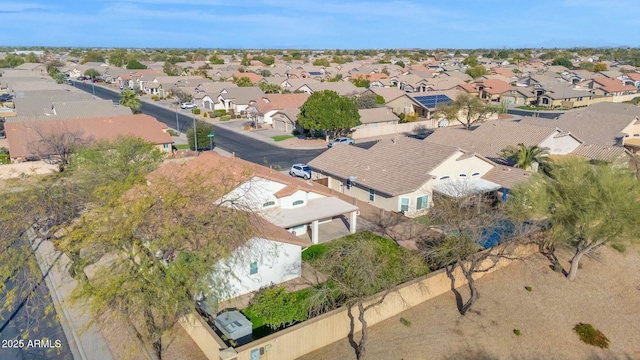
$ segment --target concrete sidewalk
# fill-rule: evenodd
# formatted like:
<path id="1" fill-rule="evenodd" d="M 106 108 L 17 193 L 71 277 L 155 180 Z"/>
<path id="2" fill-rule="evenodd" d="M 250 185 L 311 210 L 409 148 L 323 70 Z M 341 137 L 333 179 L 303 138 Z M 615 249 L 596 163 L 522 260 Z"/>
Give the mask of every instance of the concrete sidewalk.
<path id="1" fill-rule="evenodd" d="M 77 281 L 70 276 L 68 270 L 70 260 L 66 255 L 55 250 L 52 241 L 44 240 L 42 234 L 32 228 L 28 228 L 27 234 L 35 253 L 40 268 L 43 274 L 61 324 L 73 355 L 74 359 L 90 360 L 94 359 L 113 360 L 113 356 L 100 330 L 89 313 L 89 306 L 70 302 L 71 294 L 77 285 Z"/>

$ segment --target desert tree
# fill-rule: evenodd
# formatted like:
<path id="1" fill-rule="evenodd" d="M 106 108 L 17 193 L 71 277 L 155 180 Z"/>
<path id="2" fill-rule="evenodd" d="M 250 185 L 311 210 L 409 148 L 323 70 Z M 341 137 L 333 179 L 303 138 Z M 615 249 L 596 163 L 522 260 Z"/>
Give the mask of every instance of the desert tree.
<path id="1" fill-rule="evenodd" d="M 499 107 L 488 104 L 484 102 L 479 98 L 468 94 L 460 94 L 450 103 L 438 105 L 435 112 L 443 116 L 444 116 L 447 121 L 452 122 L 456 121 L 461 124 L 467 129 L 470 129 L 472 125 L 484 122 L 488 120 L 493 116 L 497 115 L 500 111 Z"/>
<path id="2" fill-rule="evenodd" d="M 365 359 L 368 336 L 368 326 L 366 318 L 366 312 L 383 303 L 394 287 L 399 284 L 421 275 L 426 274 L 428 270 L 420 254 L 400 247 L 392 242 L 368 232 L 361 232 L 331 244 L 327 252 L 311 261 L 312 266 L 329 280 L 312 290 L 308 299 L 312 314 L 320 313 L 342 305 L 347 306 L 350 325 L 349 342 L 354 349 L 358 360 Z M 357 341 L 354 333 L 356 317 L 361 326 L 360 336 Z M 377 298 L 372 297 L 377 294 Z"/>
<path id="3" fill-rule="evenodd" d="M 574 250 L 567 276 L 568 280 L 574 280 L 583 256 L 604 245 L 628 242 L 637 242 L 640 234 L 640 224 L 637 220 L 640 215 L 640 209 L 637 205 L 640 200 L 640 184 L 631 170 L 618 164 L 599 163 L 595 164 L 578 160 L 566 160 L 552 168 L 549 177 L 536 174 L 529 182 L 517 187 L 513 193 L 513 198 L 509 203 L 509 210 L 514 216 L 547 219 L 551 228 L 549 238 L 555 243 L 566 244 Z"/>
<path id="4" fill-rule="evenodd" d="M 88 78 L 94 79 L 102 75 L 101 74 L 98 70 L 97 70 L 93 68 L 88 68 L 84 73 L 84 75 L 90 77 Z"/>
<path id="5" fill-rule="evenodd" d="M 93 138 L 85 134 L 82 130 L 69 128 L 64 122 L 60 123 L 41 121 L 36 121 L 28 125 L 30 130 L 33 134 L 34 138 L 30 145 L 30 156 L 42 160 L 47 163 L 59 165 L 60 172 L 64 170 L 71 162 L 72 157 L 78 148 L 93 143 Z"/>
<path id="6" fill-rule="evenodd" d="M 192 172 L 161 168 L 146 177 L 147 182 L 132 188 L 116 199 L 87 211 L 72 227 L 68 234 L 57 243 L 60 248 L 73 254 L 74 265 L 81 281 L 75 294 L 78 299 L 88 300 L 94 315 L 107 319 L 105 324 L 123 322 L 129 323 L 139 339 L 150 348 L 158 358 L 162 358 L 163 338 L 181 317 L 196 310 L 196 300 L 224 298 L 228 290 L 228 284 L 233 274 L 213 271 L 218 262 L 255 234 L 260 225 L 259 220 L 252 213 L 230 203 L 234 200 L 219 201 L 229 189 L 239 184 L 232 179 L 221 178 L 223 172 L 200 171 Z M 179 178 L 180 186 L 176 186 L 176 173 Z"/>
<path id="7" fill-rule="evenodd" d="M 501 258 L 513 257 L 510 252 L 509 244 L 513 244 L 515 239 L 526 234 L 531 228 L 509 222 L 500 202 L 493 193 L 480 193 L 473 187 L 472 182 L 464 181 L 443 183 L 439 193 L 434 194 L 434 204 L 430 211 L 430 216 L 438 222 L 438 226 L 443 232 L 443 236 L 419 244 L 419 248 L 423 251 L 428 262 L 434 269 L 444 268 L 451 281 L 451 288 L 455 295 L 458 309 L 461 315 L 466 315 L 478 298 L 478 290 L 474 278 L 476 274 L 490 271 Z M 469 291 L 469 297 L 465 302 L 455 284 L 459 273 L 463 276 Z"/>

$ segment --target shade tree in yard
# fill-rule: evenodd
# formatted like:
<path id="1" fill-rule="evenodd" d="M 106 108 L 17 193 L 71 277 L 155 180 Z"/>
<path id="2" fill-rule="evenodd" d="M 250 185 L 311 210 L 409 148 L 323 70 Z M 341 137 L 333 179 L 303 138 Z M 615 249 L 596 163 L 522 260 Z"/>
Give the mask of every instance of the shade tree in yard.
<path id="1" fill-rule="evenodd" d="M 575 280 L 582 257 L 601 246 L 629 242 L 637 243 L 640 235 L 640 208 L 637 203 L 640 199 L 640 185 L 633 172 L 625 166 L 603 163 L 594 164 L 578 160 L 568 160 L 554 166 L 551 170 L 550 177 L 537 174 L 527 183 L 513 190 L 513 199 L 508 202 L 510 212 L 517 218 L 543 218 L 547 220 L 551 228 L 549 235 L 553 244 L 560 244 L 568 246 L 574 251 L 569 270 L 566 275 L 569 280 Z"/>
<path id="2" fill-rule="evenodd" d="M 300 113 L 298 117 L 298 122 L 305 130 L 322 130 L 326 132 L 328 138 L 330 133 L 335 136 L 344 135 L 348 133 L 355 127 L 361 124 L 357 105 L 353 100 L 347 97 L 341 96 L 336 91 L 325 90 L 324 91 L 314 92 L 300 108 Z"/>
<path id="3" fill-rule="evenodd" d="M 470 129 L 472 125 L 486 121 L 501 111 L 499 107 L 488 104 L 484 102 L 478 97 L 467 94 L 461 94 L 456 97 L 456 99 L 448 103 L 438 105 L 436 109 L 436 113 L 441 114 L 448 122 L 457 122 L 463 125 L 466 129 Z"/>

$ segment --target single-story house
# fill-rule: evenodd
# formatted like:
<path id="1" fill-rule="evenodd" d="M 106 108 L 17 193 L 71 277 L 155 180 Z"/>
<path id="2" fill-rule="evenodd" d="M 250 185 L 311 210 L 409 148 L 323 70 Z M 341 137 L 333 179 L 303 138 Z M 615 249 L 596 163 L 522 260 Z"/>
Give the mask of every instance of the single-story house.
<path id="1" fill-rule="evenodd" d="M 60 119 L 26 120 L 11 119 L 5 123 L 5 130 L 9 146 L 10 159 L 12 163 L 41 159 L 56 155 L 55 146 L 52 142 L 57 137 L 64 141 L 69 142 L 71 138 L 80 143 L 103 140 L 115 140 L 118 136 L 131 135 L 139 137 L 154 144 L 161 150 L 165 152 L 171 152 L 173 139 L 166 131 L 168 127 L 151 116 L 141 114 L 135 115 L 127 115 L 86 118 Z"/>
<path id="2" fill-rule="evenodd" d="M 401 137 L 396 139 L 380 141 L 370 148 L 366 149 L 350 146 L 335 146 L 309 162 L 314 172 L 313 179 L 326 179 L 329 188 L 351 196 L 359 200 L 389 211 L 397 211 L 411 217 L 418 216 L 424 213 L 432 206 L 434 192 L 450 193 L 451 188 L 462 188 L 470 193 L 498 191 L 506 186 L 501 183 L 499 174 L 493 174 L 492 180 L 488 180 L 484 177 L 499 165 L 480 155 L 450 146 L 437 144 L 406 137 Z M 527 180 L 529 173 L 521 170 L 521 181 Z"/>
<path id="3" fill-rule="evenodd" d="M 298 108 L 305 103 L 309 96 L 307 93 L 293 93 L 291 94 L 266 94 L 259 98 L 254 99 L 253 102 L 252 109 L 258 118 L 258 122 L 276 127 L 272 116 L 281 110 L 294 108 Z M 288 127 L 277 127 L 286 131 Z M 253 112 L 248 107 L 247 114 Z"/>
<path id="4" fill-rule="evenodd" d="M 228 112 L 242 113 L 250 106 L 255 99 L 265 95 L 261 89 L 257 87 L 225 87 L 217 96 L 218 102 L 214 105 L 214 110 L 224 109 Z"/>

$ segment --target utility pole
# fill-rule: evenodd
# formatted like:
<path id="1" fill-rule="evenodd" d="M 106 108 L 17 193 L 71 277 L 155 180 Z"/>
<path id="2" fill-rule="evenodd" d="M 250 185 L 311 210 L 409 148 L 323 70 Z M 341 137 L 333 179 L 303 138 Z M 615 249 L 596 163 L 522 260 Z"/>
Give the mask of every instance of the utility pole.
<path id="1" fill-rule="evenodd" d="M 195 113 L 192 109 L 193 117 L 194 137 L 194 141 L 195 149 L 196 153 L 198 153 L 198 149 L 197 134 L 197 129 Z"/>
<path id="2" fill-rule="evenodd" d="M 179 104 L 178 103 L 178 99 L 176 102 L 176 111 L 175 109 L 176 117 L 176 130 L 178 133 L 179 136 L 180 134 L 179 121 L 178 112 L 178 108 Z"/>

